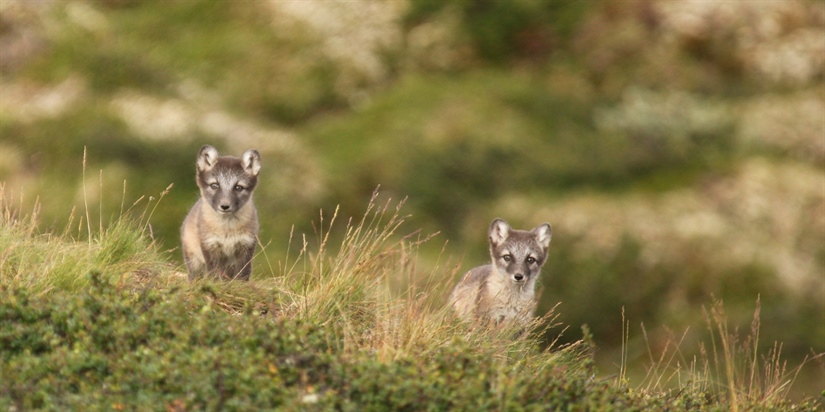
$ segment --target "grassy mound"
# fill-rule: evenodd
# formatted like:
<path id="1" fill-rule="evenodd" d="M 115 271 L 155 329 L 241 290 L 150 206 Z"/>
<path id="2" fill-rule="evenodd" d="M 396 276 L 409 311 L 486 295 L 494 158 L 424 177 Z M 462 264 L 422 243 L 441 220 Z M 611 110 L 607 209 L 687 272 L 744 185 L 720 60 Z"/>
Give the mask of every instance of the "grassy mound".
<path id="1" fill-rule="evenodd" d="M 361 222 L 348 221 L 336 252 L 329 252 L 336 217 L 319 223 L 317 247 L 304 240 L 292 260 L 279 264 L 281 276 L 254 278 L 250 283 L 187 282 L 149 236 L 150 205 L 133 219 L 128 212 L 96 234 L 87 223 L 85 235 L 35 233 L 36 214 L 21 218 L 4 202 L 0 233 L 0 375 L 0 410 L 94 410 L 98 409 L 241 410 L 277 408 L 284 410 L 727 410 L 814 410 L 821 404 L 813 398 L 797 404 L 785 399 L 794 375 L 768 363 L 773 379 L 760 379 L 763 364 L 755 360 L 742 371 L 732 366 L 712 374 L 712 365 L 700 362 L 674 370 L 670 360 L 661 360 L 647 382 L 635 387 L 622 377 L 597 378 L 589 338 L 563 347 L 540 347 L 540 337 L 552 319 L 537 321 L 534 330 L 523 333 L 507 328 L 471 328 L 456 321 L 440 297 L 418 290 L 391 292 L 390 278 L 415 275 L 410 261 L 422 239 L 396 236 L 404 220 L 397 207 L 375 205 L 374 198 Z M 741 363 L 718 308 L 716 313 L 726 365 Z"/>

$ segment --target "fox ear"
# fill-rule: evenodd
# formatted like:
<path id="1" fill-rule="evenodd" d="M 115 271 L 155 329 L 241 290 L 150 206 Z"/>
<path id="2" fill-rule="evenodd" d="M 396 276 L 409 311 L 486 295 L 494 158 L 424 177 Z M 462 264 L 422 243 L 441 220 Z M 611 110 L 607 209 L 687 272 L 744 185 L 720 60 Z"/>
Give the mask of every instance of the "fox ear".
<path id="1" fill-rule="evenodd" d="M 217 150 L 213 147 L 209 145 L 204 145 L 200 150 L 198 156 L 197 163 L 197 167 L 199 171 L 207 171 L 212 169 L 216 163 L 219 155 Z"/>
<path id="2" fill-rule="evenodd" d="M 259 151 L 252 149 L 245 151 L 242 157 L 242 165 L 244 169 L 249 175 L 253 176 L 257 176 L 259 172 L 261 165 L 261 161 Z"/>
<path id="3" fill-rule="evenodd" d="M 547 250 L 551 241 L 552 231 L 552 226 L 548 223 L 543 223 L 535 228 L 531 231 L 534 235 L 538 243 L 546 250 Z"/>
<path id="4" fill-rule="evenodd" d="M 489 240 L 492 245 L 499 245 L 505 241 L 509 237 L 511 230 L 511 228 L 508 223 L 501 219 L 497 217 L 491 224 L 489 231 Z"/>

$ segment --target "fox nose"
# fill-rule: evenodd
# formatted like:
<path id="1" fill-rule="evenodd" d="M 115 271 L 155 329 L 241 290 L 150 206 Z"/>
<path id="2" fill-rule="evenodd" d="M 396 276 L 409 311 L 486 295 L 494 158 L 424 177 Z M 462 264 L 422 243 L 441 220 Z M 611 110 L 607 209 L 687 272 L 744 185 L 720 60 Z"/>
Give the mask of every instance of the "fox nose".
<path id="1" fill-rule="evenodd" d="M 230 205 L 222 204 L 221 206 L 220 204 L 220 209 L 223 211 L 228 211 L 230 209 Z"/>
<path id="2" fill-rule="evenodd" d="M 520 281 L 523 280 L 524 276 L 521 274 L 516 274 L 515 273 L 514 278 L 516 281 Z"/>

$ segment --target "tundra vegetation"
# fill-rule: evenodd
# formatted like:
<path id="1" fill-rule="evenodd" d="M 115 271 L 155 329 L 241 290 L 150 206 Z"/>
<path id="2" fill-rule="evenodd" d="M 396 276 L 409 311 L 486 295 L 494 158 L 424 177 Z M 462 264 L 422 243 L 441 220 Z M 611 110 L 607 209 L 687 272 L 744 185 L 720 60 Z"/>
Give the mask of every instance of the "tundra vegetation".
<path id="1" fill-rule="evenodd" d="M 63 234 L 37 234 L 37 211 L 22 217 L 4 203 L 0 239 L 4 251 L 0 268 L 0 373 L 0 407 L 6 410 L 141 409 L 198 410 L 238 410 L 278 408 L 284 410 L 558 410 L 814 410 L 821 405 L 821 399 L 788 400 L 788 393 L 802 366 L 789 368 L 777 346 L 762 356 L 757 353 L 760 324 L 758 308 L 744 342 L 730 327 L 721 302 L 709 306 L 710 351 L 681 365 L 678 346 L 652 362 L 646 378 L 630 385 L 624 363 L 616 376 L 597 377 L 593 338 L 585 326 L 583 339 L 570 344 L 541 345 L 541 334 L 559 326 L 551 312 L 523 333 L 522 324 L 472 328 L 458 320 L 436 296 L 410 288 L 399 295 L 392 292 L 390 278 L 413 278 L 418 275 L 414 263 L 419 244 L 428 240 L 415 235 L 396 238 L 404 223 L 399 204 L 376 204 L 373 199 L 361 220 L 347 220 L 337 252 L 329 252 L 337 216 L 318 220 L 317 244 L 302 238 L 290 258 L 278 263 L 280 275 L 246 282 L 190 281 L 148 235 L 148 219 L 158 203 L 145 202 L 141 214 L 130 209 L 105 229 L 93 230 L 80 219 L 77 227 L 70 224 Z M 438 266 L 427 280 L 437 283 Z"/>
<path id="2" fill-rule="evenodd" d="M 366 410 L 391 405 L 399 409 L 546 409 L 816 409 L 825 386 L 825 189 L 825 6 L 819 1 L 716 2 L 652 0 L 569 2 L 500 1 L 258 2 L 100 0 L 47 2 L 0 1 L 0 175 L 3 216 L 0 238 L 0 409 L 56 409 L 93 404 L 104 410 L 163 404 L 170 409 L 237 408 L 266 404 L 305 408 Z M 251 283 L 184 282 L 177 229 L 197 194 L 192 156 L 205 143 L 234 154 L 255 146 L 268 166 L 254 197 L 262 221 Z M 497 330 L 467 330 L 443 311 L 447 292 L 467 269 L 488 261 L 485 229 L 496 215 L 521 228 L 546 220 L 553 225 L 553 240 L 543 272 L 536 330 L 516 340 L 501 340 Z M 408 199 L 396 215 L 396 201 Z"/>

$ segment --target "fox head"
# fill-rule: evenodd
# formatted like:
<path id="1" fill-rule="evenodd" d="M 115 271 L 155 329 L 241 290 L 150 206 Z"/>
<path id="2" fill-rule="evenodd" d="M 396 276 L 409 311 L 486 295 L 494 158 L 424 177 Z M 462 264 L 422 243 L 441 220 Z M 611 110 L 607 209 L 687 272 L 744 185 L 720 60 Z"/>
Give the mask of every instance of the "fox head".
<path id="1" fill-rule="evenodd" d="M 260 155 L 255 149 L 246 150 L 240 158 L 232 156 L 219 156 L 218 152 L 213 146 L 205 145 L 200 149 L 197 160 L 197 182 L 200 189 L 202 198 L 219 214 L 230 214 L 234 213 L 244 206 L 251 197 L 252 193 L 257 184 L 257 178 L 260 167 Z"/>
<path id="2" fill-rule="evenodd" d="M 544 223 L 529 231 L 517 230 L 512 229 L 508 223 L 501 219 L 495 219 L 492 223 L 489 230 L 489 239 L 492 262 L 495 271 L 507 277 L 510 281 L 520 284 L 525 284 L 535 281 L 540 271 L 541 267 L 546 261 L 552 230 L 550 224 Z"/>

